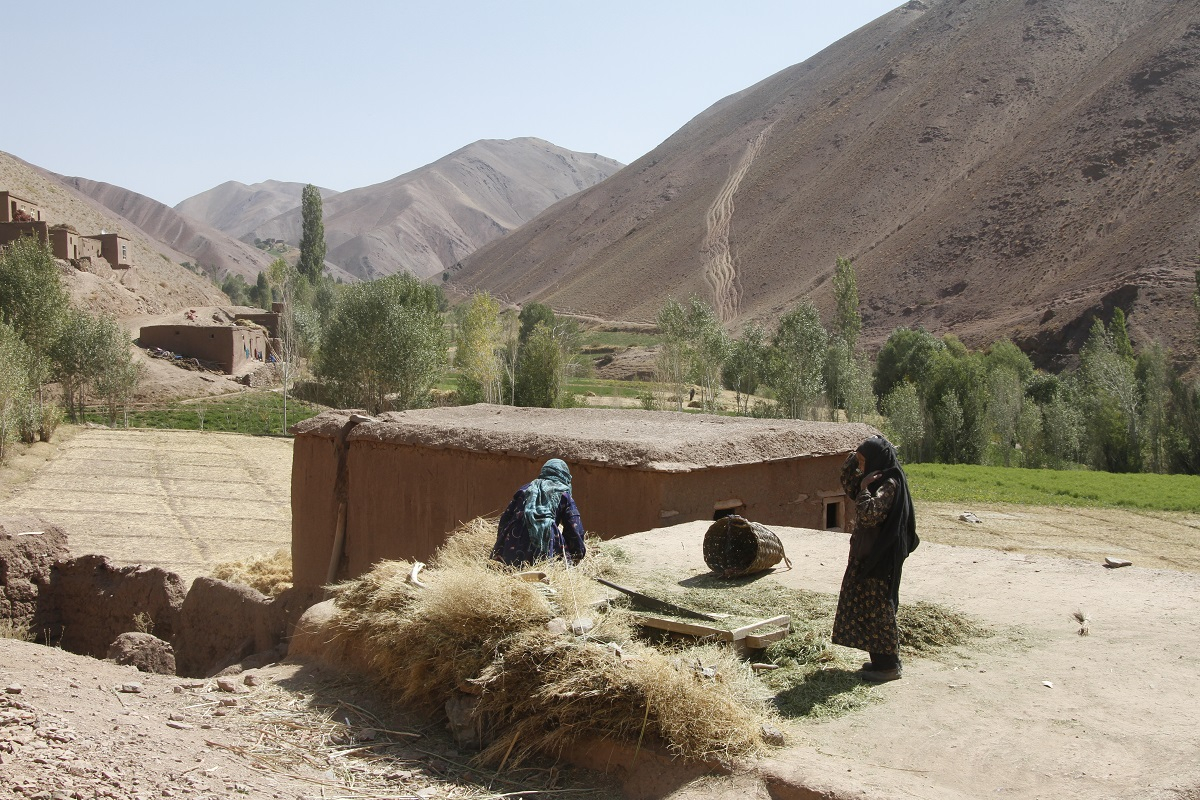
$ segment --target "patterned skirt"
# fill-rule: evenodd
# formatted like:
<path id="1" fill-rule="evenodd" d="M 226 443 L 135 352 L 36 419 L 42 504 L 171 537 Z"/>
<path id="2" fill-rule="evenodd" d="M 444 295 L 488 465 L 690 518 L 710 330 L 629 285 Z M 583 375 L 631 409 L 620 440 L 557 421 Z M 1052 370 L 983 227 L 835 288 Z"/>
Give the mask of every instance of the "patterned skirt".
<path id="1" fill-rule="evenodd" d="M 883 579 L 862 577 L 858 574 L 861 563 L 858 559 L 851 558 L 842 583 L 833 628 L 832 639 L 833 643 L 874 653 L 896 655 L 899 649 L 896 610 L 892 603 L 889 583 Z"/>

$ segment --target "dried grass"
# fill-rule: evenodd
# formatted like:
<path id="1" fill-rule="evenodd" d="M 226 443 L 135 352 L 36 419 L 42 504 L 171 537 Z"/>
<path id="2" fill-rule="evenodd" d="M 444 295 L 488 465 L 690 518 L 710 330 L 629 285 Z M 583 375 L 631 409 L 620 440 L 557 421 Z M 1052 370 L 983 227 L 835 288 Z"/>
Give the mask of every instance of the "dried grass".
<path id="1" fill-rule="evenodd" d="M 535 754 L 557 755 L 567 744 L 591 737 L 658 743 L 682 759 L 729 762 L 759 749 L 766 710 L 746 687 L 753 684 L 748 667 L 727 654 L 721 660 L 713 653 L 661 652 L 637 640 L 624 612 L 599 615 L 590 604 L 604 594 L 589 573 L 610 567 L 610 561 L 589 558 L 573 568 L 554 561 L 535 567 L 547 573 L 549 585 L 518 580 L 511 569 L 487 560 L 495 533 L 495 520 L 475 520 L 459 529 L 431 562 L 435 565 L 422 574 L 423 589 L 406 582 L 411 564 L 387 561 L 360 578 L 335 586 L 338 636 L 360 636 L 374 674 L 399 702 L 438 711 L 456 691 L 478 696 L 477 718 L 489 746 L 479 755 L 482 762 L 516 764 Z M 569 622 L 588 616 L 595 627 L 581 635 L 552 633 L 546 624 L 558 616 Z"/>
<path id="2" fill-rule="evenodd" d="M 273 597 L 292 587 L 293 576 L 290 552 L 280 549 L 270 556 L 263 556 L 251 559 L 222 563 L 213 568 L 212 577 L 225 581 L 250 586 L 265 595 Z"/>

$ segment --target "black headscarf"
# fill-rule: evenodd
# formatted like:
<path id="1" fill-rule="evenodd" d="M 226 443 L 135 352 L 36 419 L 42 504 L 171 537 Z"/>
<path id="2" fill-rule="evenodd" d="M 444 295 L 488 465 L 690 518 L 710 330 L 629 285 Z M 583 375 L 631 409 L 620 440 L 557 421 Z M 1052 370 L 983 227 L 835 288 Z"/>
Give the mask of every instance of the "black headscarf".
<path id="1" fill-rule="evenodd" d="M 915 515 L 905 473 L 901 467 L 894 446 L 883 437 L 876 435 L 863 442 L 856 450 L 865 457 L 864 476 L 877 471 L 881 473 L 862 489 L 869 489 L 890 478 L 896 482 L 897 490 L 892 507 L 878 531 L 874 546 L 862 565 L 864 575 L 889 581 L 891 597 L 895 607 L 899 606 L 899 585 L 904 560 L 919 544 L 915 526 Z"/>

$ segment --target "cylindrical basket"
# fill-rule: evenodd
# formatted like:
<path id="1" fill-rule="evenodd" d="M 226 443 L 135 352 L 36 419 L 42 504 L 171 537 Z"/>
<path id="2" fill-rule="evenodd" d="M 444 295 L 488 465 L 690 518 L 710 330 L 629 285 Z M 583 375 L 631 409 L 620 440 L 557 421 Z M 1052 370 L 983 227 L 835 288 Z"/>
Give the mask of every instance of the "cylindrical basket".
<path id="1" fill-rule="evenodd" d="M 706 566 L 723 577 L 737 577 L 767 570 L 786 558 L 782 544 L 777 535 L 764 526 L 737 515 L 730 515 L 715 521 L 706 532 L 703 543 L 703 553 Z"/>

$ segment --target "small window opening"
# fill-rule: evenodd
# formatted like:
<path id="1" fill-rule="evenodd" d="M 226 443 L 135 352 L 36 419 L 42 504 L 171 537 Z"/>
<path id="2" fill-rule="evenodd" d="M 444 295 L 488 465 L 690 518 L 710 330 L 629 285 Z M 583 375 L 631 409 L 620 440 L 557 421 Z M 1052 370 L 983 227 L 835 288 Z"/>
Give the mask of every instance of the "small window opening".
<path id="1" fill-rule="evenodd" d="M 744 512 L 746 507 L 744 502 L 736 498 L 720 501 L 714 504 L 714 510 L 712 518 L 715 521 L 722 518 L 734 515 L 744 516 Z"/>
<path id="2" fill-rule="evenodd" d="M 844 529 L 843 518 L 843 503 L 841 498 L 825 500 L 825 529 L 840 531 Z"/>

